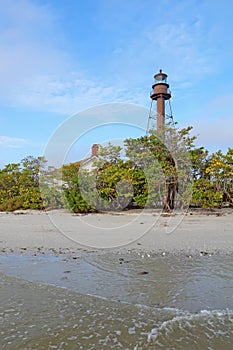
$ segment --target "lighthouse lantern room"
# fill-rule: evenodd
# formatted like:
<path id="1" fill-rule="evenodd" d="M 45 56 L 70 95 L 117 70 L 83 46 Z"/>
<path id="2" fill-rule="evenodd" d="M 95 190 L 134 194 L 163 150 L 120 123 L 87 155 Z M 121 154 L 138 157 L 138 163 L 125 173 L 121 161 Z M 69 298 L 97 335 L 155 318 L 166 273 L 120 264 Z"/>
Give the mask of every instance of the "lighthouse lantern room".
<path id="1" fill-rule="evenodd" d="M 155 74 L 154 77 L 154 82 L 152 86 L 152 90 L 150 94 L 150 98 L 152 99 L 151 104 L 150 113 L 148 121 L 148 125 L 147 130 L 148 132 L 150 121 L 150 119 L 156 119 L 157 128 L 158 132 L 160 129 L 164 129 L 165 123 L 165 102 L 166 100 L 170 100 L 171 96 L 171 93 L 169 89 L 169 85 L 167 82 L 167 74 L 166 74 L 160 69 L 159 73 Z M 153 107 L 153 102 L 156 101 L 156 111 L 155 116 L 154 118 Z"/>

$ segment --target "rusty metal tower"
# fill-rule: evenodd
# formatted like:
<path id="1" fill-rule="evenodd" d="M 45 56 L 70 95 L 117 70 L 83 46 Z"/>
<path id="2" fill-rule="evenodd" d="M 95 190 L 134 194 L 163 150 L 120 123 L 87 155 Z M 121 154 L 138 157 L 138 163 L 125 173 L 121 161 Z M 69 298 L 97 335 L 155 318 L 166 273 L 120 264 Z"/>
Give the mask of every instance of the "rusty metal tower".
<path id="1" fill-rule="evenodd" d="M 151 101 L 151 105 L 149 115 L 147 127 L 147 133 L 148 135 L 150 129 L 157 129 L 157 131 L 162 130 L 164 130 L 165 122 L 165 118 L 167 117 L 172 118 L 171 105 L 170 103 L 171 93 L 169 89 L 169 85 L 167 82 L 167 74 L 166 74 L 160 69 L 159 73 L 155 74 L 154 77 L 154 84 L 152 85 L 152 89 L 153 89 L 150 94 Z M 169 103 L 170 114 L 168 116 L 165 112 L 165 101 L 168 101 Z M 153 120 L 156 121 L 156 126 L 153 122 Z"/>

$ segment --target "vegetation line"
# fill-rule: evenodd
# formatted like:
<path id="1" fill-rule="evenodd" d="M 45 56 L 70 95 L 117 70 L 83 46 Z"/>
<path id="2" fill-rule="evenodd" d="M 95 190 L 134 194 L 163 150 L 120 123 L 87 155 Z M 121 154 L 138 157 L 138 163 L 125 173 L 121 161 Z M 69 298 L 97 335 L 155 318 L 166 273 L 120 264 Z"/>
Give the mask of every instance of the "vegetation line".
<path id="1" fill-rule="evenodd" d="M 186 207 L 193 206 L 203 208 L 211 208 L 227 206 L 233 207 L 233 148 L 229 148 L 225 154 L 221 151 L 210 154 L 204 147 L 195 148 L 194 143 L 195 137 L 190 136 L 191 127 L 179 130 L 167 126 L 165 136 L 162 140 L 154 131 L 148 136 L 141 137 L 137 139 L 126 139 L 124 143 L 124 157 L 122 157 L 122 147 L 109 144 L 106 148 L 100 146 L 98 156 L 93 161 L 91 170 L 82 169 L 82 161 L 63 165 L 60 170 L 46 165 L 46 160 L 42 157 L 35 158 L 30 156 L 25 158 L 19 163 L 7 164 L 0 172 L 0 211 L 13 211 L 17 209 L 41 209 L 68 208 L 75 212 L 89 212 L 109 210 L 121 210 L 132 207 L 145 208 L 155 208 L 161 205 L 167 212 L 177 206 Z"/>

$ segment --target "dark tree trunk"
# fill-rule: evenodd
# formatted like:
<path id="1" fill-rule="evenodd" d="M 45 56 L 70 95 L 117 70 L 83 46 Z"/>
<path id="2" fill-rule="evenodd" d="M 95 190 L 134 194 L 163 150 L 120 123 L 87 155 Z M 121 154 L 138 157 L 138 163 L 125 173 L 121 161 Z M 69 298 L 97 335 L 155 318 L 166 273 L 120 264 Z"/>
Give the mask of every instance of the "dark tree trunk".
<path id="1" fill-rule="evenodd" d="M 178 182 L 177 177 L 173 176 L 170 176 L 166 181 L 166 198 L 164 207 L 164 211 L 168 212 L 174 209 L 175 205 L 175 198 L 176 194 L 178 191 Z"/>

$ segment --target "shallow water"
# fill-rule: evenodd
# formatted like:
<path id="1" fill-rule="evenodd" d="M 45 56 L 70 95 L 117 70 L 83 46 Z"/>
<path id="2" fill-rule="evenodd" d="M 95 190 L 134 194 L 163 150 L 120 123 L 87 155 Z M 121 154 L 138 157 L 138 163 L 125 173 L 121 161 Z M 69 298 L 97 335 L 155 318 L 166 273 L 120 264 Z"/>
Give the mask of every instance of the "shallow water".
<path id="1" fill-rule="evenodd" d="M 1 286 L 1 318 L 0 349 L 111 349 L 202 349 L 232 350 L 233 330 L 233 267 L 232 256 L 222 256 L 218 255 L 194 257 L 168 255 L 160 256 L 149 253 L 120 253 L 107 252 L 99 254 L 95 253 L 77 256 L 66 256 L 54 257 L 50 256 L 32 257 L 7 255 L 0 256 Z"/>

